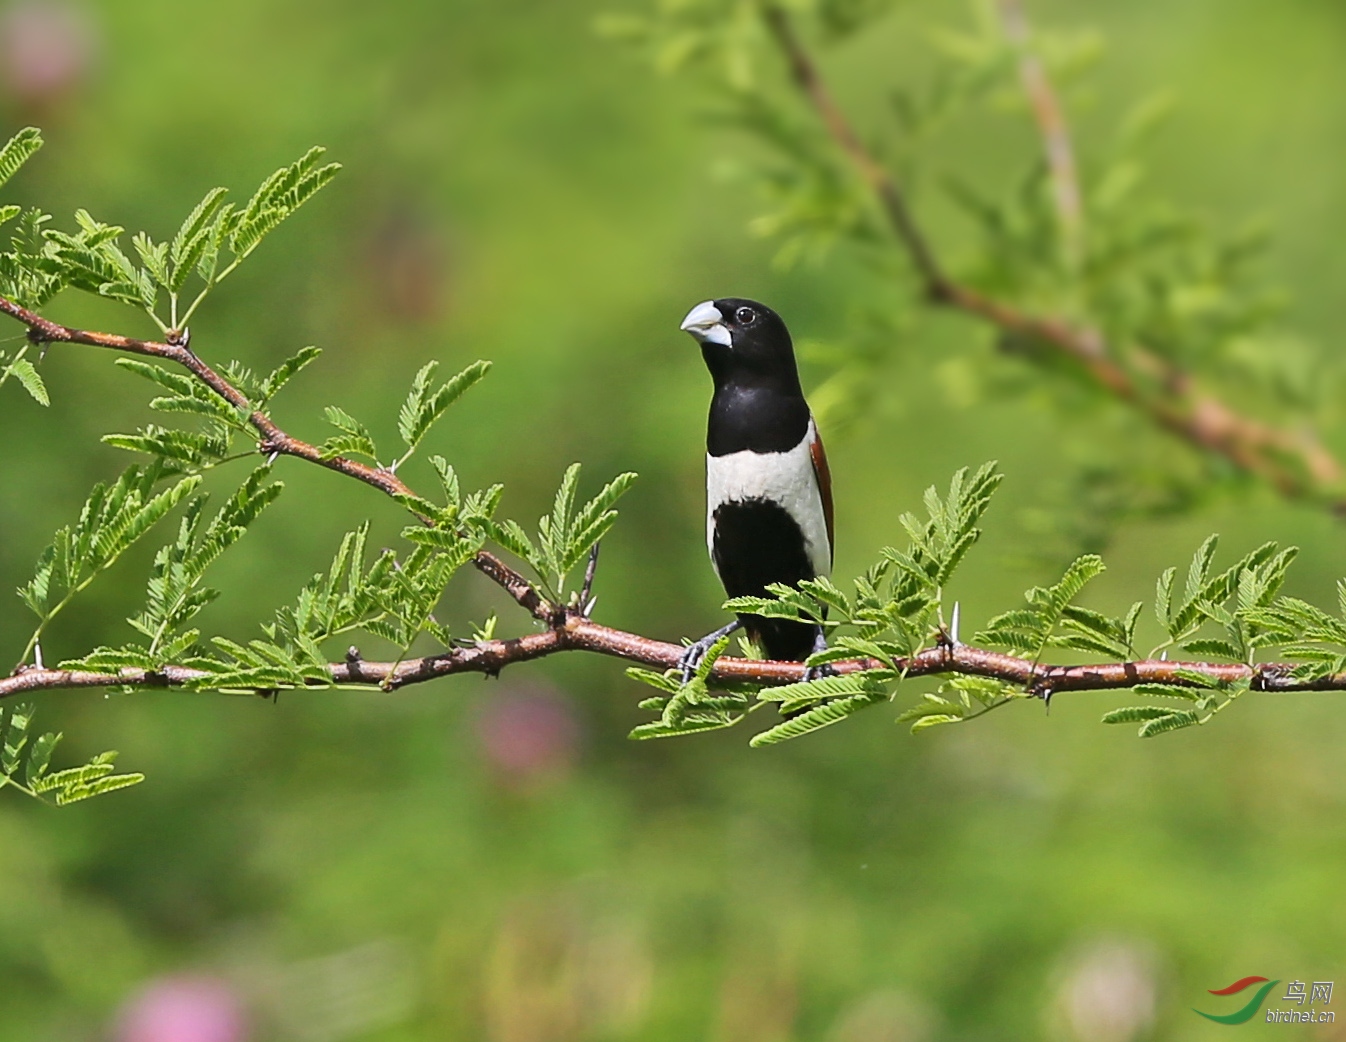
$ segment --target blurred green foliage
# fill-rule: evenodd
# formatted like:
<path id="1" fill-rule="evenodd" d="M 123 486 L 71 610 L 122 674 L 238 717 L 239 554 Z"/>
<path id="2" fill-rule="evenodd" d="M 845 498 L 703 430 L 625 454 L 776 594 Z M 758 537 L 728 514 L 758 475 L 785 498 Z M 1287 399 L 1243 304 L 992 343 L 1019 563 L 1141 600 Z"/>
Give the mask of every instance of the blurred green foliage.
<path id="1" fill-rule="evenodd" d="M 568 656 L 484 683 L 464 678 L 398 693 L 284 694 L 277 704 L 189 693 L 45 696 L 38 715 L 81 755 L 114 745 L 151 783 L 64 811 L 0 800 L 0 1039 L 101 1039 L 149 980 L 180 974 L 220 977 L 248 1008 L 256 1039 L 787 1039 L 1216 1038 L 1222 1030 L 1187 1011 L 1205 991 L 1251 973 L 1332 981 L 1342 965 L 1344 725 L 1333 695 L 1243 707 L 1220 727 L 1147 744 L 1096 724 L 1106 696 L 1058 697 L 1047 716 L 1027 712 L 915 737 L 873 711 L 807 742 L 750 754 L 733 732 L 670 743 L 627 743 L 641 692 L 614 664 Z M 1287 591 L 1327 604 L 1346 565 L 1337 521 L 1237 480 L 1208 495 L 1209 468 L 1092 393 L 1055 389 L 964 322 L 895 309 L 863 260 L 841 251 L 785 271 L 750 227 L 763 203 L 733 169 L 760 159 L 737 131 L 704 122 L 704 99 L 682 79 L 661 79 L 592 29 L 614 3 L 167 4 L 130 0 L 71 9 L 21 3 L 0 9 L 0 134 L 40 122 L 49 142 L 6 195 L 68 216 L 76 206 L 165 240 L 211 184 L 248 185 L 319 140 L 346 170 L 192 318 L 196 350 L 268 371 L 309 342 L 326 353 L 290 387 L 279 418 L 303 437 L 322 438 L 321 406 L 334 401 L 391 445 L 408 379 L 431 357 L 454 372 L 481 356 L 497 363 L 490 379 L 450 411 L 407 470 L 431 485 L 430 453 L 447 456 L 471 489 L 503 480 L 508 515 L 536 517 L 573 459 L 593 474 L 642 473 L 603 552 L 598 618 L 667 639 L 711 628 L 721 599 L 702 548 L 701 433 L 709 382 L 676 325 L 689 303 L 733 291 L 778 305 L 800 338 L 808 387 L 833 377 L 858 346 L 876 360 L 863 379 L 830 386 L 831 401 L 873 400 L 827 429 L 838 493 L 838 575 L 853 574 L 892 538 L 922 489 L 967 462 L 998 456 L 1008 479 L 956 589 L 970 630 L 1081 549 L 1112 542 L 1086 604 L 1118 616 L 1212 528 L 1237 555 L 1270 539 L 1303 547 Z M 1329 345 L 1303 376 L 1297 341 L 1274 353 L 1271 375 L 1289 388 L 1332 387 L 1343 258 L 1328 230 L 1342 225 L 1343 14 L 1336 4 L 1136 0 L 1124 5 L 1033 5 L 1037 20 L 1088 18 L 1109 46 L 1095 88 L 1072 99 L 1083 149 L 1104 138 L 1136 100 L 1169 86 L 1178 105 L 1147 151 L 1153 183 L 1221 229 L 1261 211 L 1274 231 L 1268 263 L 1306 340 Z M 52 410 L 13 395 L 0 412 L 8 484 L 0 502 L 0 579 L 15 588 L 94 482 L 113 480 L 125 457 L 98 436 L 149 422 L 139 384 L 101 351 L 55 346 L 42 364 Z M 226 594 L 201 613 L 210 631 L 249 632 L 329 562 L 342 534 L 371 517 L 371 546 L 395 539 L 403 518 L 373 493 L 294 464 L 287 488 L 214 577 Z M 824 58 L 844 101 L 864 112 L 927 65 L 930 28 L 968 23 L 961 4 L 915 0 Z M 52 629 L 49 658 L 127 641 L 153 545 L 133 550 Z M 944 161 L 988 189 L 1032 143 L 1002 118 L 971 119 L 942 144 Z M 63 296 L 49 313 L 74 325 L 150 334 L 112 303 Z M 449 588 L 446 617 L 510 616 L 495 588 L 465 573 Z M 17 598 L 0 617 L 0 645 L 19 655 L 30 621 Z M 931 228 L 958 243 L 968 229 L 937 203 Z M 19 32 L 43 9 L 66 34 Z M 30 41 L 56 38 L 44 67 Z"/>

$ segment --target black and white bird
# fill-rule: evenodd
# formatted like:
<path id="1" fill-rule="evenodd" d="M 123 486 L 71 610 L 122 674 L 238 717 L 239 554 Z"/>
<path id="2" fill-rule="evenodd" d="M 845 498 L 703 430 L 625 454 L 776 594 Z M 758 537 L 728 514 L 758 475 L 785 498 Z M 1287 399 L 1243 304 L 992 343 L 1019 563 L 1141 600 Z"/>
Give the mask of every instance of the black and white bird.
<path id="1" fill-rule="evenodd" d="M 829 470 L 822 443 L 800 384 L 791 337 L 782 319 L 768 307 L 749 299 L 725 298 L 697 304 L 680 325 L 698 341 L 715 386 L 707 426 L 707 544 L 713 566 L 729 597 L 761 596 L 770 582 L 797 585 L 800 580 L 829 575 L 833 558 L 833 511 Z M 689 646 L 682 662 L 686 677 L 717 639 L 742 627 L 770 659 L 802 661 L 826 645 L 820 627 L 742 613 L 736 621 Z"/>

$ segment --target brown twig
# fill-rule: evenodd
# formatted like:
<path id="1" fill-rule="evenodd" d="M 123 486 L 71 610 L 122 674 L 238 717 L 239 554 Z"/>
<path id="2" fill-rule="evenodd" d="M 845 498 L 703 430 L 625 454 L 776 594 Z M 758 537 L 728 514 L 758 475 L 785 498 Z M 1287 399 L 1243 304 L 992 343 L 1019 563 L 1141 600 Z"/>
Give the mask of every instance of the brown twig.
<path id="1" fill-rule="evenodd" d="M 28 326 L 30 339 L 37 343 L 70 343 L 97 347 L 158 358 L 181 365 L 232 406 L 242 411 L 251 408 L 247 398 L 185 345 L 142 340 L 118 335 L 74 329 L 56 323 L 1 296 L 0 311 Z M 261 411 L 250 410 L 247 420 L 259 433 L 258 452 L 263 455 L 286 455 L 305 460 L 363 482 L 390 496 L 414 495 L 414 491 L 391 471 L 339 456 L 326 456 L 315 446 L 286 433 Z M 476 555 L 473 564 L 500 586 L 523 607 L 538 618 L 547 619 L 553 610 L 524 578 L 489 552 L 483 551 Z"/>
<path id="2" fill-rule="evenodd" d="M 240 410 L 251 409 L 248 399 L 185 345 L 150 341 L 116 335 L 75 329 L 57 324 L 0 296 L 0 311 L 27 325 L 30 339 L 38 343 L 71 343 L 104 348 L 163 359 L 182 366 L 232 406 Z M 259 433 L 258 451 L 265 455 L 277 454 L 297 457 L 357 479 L 390 495 L 412 494 L 411 489 L 390 471 L 338 456 L 326 458 L 317 447 L 286 434 L 264 413 L 254 410 L 249 412 L 248 421 Z"/>
<path id="3" fill-rule="evenodd" d="M 1134 373 L 1115 358 L 1100 333 L 1057 318 L 1027 313 L 954 280 L 943 270 L 935 251 L 913 215 L 905 194 L 894 175 L 866 148 L 834 97 L 784 9 L 768 1 L 762 8 L 765 24 L 786 62 L 792 80 L 813 107 L 830 137 L 876 196 L 893 231 L 911 261 L 931 302 L 973 316 L 1008 334 L 1029 339 L 1072 363 L 1098 386 L 1141 412 L 1162 428 L 1201 449 L 1227 459 L 1239 469 L 1267 481 L 1284 496 L 1322 501 L 1338 513 L 1346 513 L 1346 498 L 1339 487 L 1344 473 L 1340 462 L 1311 436 L 1276 428 L 1242 414 L 1197 387 L 1189 374 L 1173 371 L 1148 352 L 1135 349 L 1138 373 Z M 1143 380 L 1138 377 L 1163 368 L 1163 379 Z"/>
<path id="4" fill-rule="evenodd" d="M 769 29 L 780 45 L 797 86 L 807 95 L 833 139 L 847 155 L 863 179 L 880 200 L 894 230 L 909 253 L 931 296 L 938 299 L 948 281 L 939 265 L 935 255 L 910 211 L 904 195 L 893 177 L 863 144 L 823 80 L 816 65 L 801 44 L 785 11 L 773 4 L 766 4 L 762 11 Z"/>
<path id="5" fill-rule="evenodd" d="M 1291 664 L 1269 663 L 1256 665 L 1155 660 L 1079 665 L 1052 665 L 971 646 L 943 643 L 895 663 L 898 672 L 910 678 L 938 675 L 972 675 L 1000 680 L 1037 693 L 1125 689 L 1147 682 L 1191 686 L 1182 671 L 1198 672 L 1221 682 L 1251 681 L 1252 689 L 1280 692 L 1346 690 L 1346 673 L 1304 682 L 1293 678 Z M 368 662 L 353 654 L 329 666 L 332 684 L 376 686 L 389 690 L 461 673 L 496 674 L 507 666 L 564 652 L 583 651 L 614 657 L 660 670 L 677 669 L 685 649 L 681 645 L 660 641 L 594 623 L 573 610 L 547 630 L 512 639 L 490 640 L 427 657 L 396 662 Z M 158 671 L 127 669 L 112 673 L 26 668 L 0 681 L 0 698 L 51 689 L 120 686 L 152 688 L 182 686 L 208 677 L 203 671 L 170 665 Z M 804 679 L 803 663 L 720 657 L 710 675 L 715 681 L 782 685 Z M 877 660 L 859 659 L 833 663 L 836 673 L 844 674 L 883 667 Z"/>
<path id="6" fill-rule="evenodd" d="M 1072 269 L 1077 268 L 1084 256 L 1084 217 L 1073 146 L 1064 113 L 1041 58 L 1032 48 L 1030 24 L 1019 0 L 998 0 L 998 8 L 1005 36 L 1018 53 L 1020 78 L 1041 137 L 1066 259 Z"/>

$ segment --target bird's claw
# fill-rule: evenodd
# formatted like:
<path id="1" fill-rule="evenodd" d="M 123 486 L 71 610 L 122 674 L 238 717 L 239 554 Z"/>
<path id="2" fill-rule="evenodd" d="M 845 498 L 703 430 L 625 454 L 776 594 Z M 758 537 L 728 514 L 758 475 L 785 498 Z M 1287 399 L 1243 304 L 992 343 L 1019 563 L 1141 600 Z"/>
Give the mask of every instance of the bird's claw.
<path id="1" fill-rule="evenodd" d="M 809 682 L 826 677 L 838 675 L 830 663 L 823 663 L 818 665 L 806 667 L 803 678 L 804 682 Z M 812 654 L 815 655 L 828 649 L 824 632 L 820 627 L 816 634 Z"/>
<path id="2" fill-rule="evenodd" d="M 809 682 L 827 677 L 839 675 L 836 670 L 830 663 L 823 663 L 815 666 L 810 666 L 805 669 L 803 680 Z"/>
<path id="3" fill-rule="evenodd" d="M 690 644 L 684 651 L 677 665 L 681 671 L 681 683 L 684 687 L 691 682 L 698 667 L 708 652 L 720 641 L 741 628 L 741 622 L 736 620 Z"/>
<path id="4" fill-rule="evenodd" d="M 685 687 L 691 682 L 699 665 L 714 642 L 703 639 L 689 645 L 684 651 L 677 666 L 680 670 L 680 684 Z"/>

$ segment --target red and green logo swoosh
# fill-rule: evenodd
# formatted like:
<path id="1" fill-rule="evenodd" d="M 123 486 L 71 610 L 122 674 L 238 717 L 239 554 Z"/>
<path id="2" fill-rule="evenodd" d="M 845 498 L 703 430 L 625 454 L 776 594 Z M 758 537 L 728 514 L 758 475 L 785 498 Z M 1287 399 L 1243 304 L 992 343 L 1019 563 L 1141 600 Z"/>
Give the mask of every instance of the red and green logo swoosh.
<path id="1" fill-rule="evenodd" d="M 1233 1013 L 1222 1015 L 1216 1015 L 1193 1009 L 1199 1015 L 1214 1022 L 1231 1025 L 1243 1024 L 1250 1020 L 1256 1013 L 1267 995 L 1280 981 L 1259 976 L 1247 976 L 1224 988 L 1210 990 L 1210 994 L 1222 996 L 1236 994 L 1256 984 L 1262 984 L 1247 1004 Z"/>

